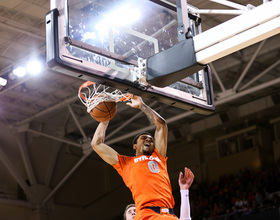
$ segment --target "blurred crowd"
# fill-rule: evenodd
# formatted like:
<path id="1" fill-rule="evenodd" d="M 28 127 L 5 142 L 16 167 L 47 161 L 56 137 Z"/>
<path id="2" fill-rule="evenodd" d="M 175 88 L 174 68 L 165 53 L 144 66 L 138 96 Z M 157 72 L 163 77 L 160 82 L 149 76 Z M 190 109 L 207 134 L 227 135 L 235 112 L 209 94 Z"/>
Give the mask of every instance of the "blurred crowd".
<path id="1" fill-rule="evenodd" d="M 192 220 L 226 219 L 234 219 L 242 216 L 256 214 L 254 213 L 262 212 L 273 209 L 279 209 L 280 205 L 280 171 L 279 167 L 272 167 L 274 168 L 258 171 L 251 171 L 247 169 L 241 170 L 236 175 L 227 175 L 221 176 L 218 182 L 208 183 L 199 183 L 194 182 L 190 189 L 190 194 L 191 212 Z"/>

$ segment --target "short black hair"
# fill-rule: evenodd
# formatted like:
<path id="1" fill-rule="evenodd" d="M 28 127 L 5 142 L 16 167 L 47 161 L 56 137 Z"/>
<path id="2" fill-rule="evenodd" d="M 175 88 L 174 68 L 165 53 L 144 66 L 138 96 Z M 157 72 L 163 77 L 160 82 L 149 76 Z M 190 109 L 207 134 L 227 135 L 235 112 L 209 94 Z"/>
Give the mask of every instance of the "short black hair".
<path id="1" fill-rule="evenodd" d="M 146 134 L 147 135 L 151 135 L 149 136 L 154 137 L 148 132 L 142 132 L 140 133 L 134 137 L 133 141 L 132 142 L 132 146 L 137 143 L 138 138 L 142 135 Z M 133 151 L 135 155 L 136 151 L 133 147 Z"/>
<path id="2" fill-rule="evenodd" d="M 132 144 L 133 145 L 137 143 L 138 138 L 142 135 L 146 134 L 152 136 L 150 137 L 154 137 L 148 132 L 142 132 L 140 133 L 134 137 Z"/>
<path id="3" fill-rule="evenodd" d="M 126 211 L 131 207 L 135 207 L 135 204 L 130 204 L 126 206 L 123 216 L 123 219 L 126 220 Z"/>

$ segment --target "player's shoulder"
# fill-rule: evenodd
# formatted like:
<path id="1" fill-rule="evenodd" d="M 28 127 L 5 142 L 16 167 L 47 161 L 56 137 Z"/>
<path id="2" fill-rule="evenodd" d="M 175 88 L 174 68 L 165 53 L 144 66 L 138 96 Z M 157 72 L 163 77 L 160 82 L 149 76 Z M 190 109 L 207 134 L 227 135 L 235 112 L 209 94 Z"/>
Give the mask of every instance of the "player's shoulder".
<path id="1" fill-rule="evenodd" d="M 134 156 L 129 156 L 118 154 L 118 159 L 123 161 L 127 161 L 127 162 L 131 161 L 136 157 Z"/>
<path id="2" fill-rule="evenodd" d="M 156 148 L 155 148 L 153 153 L 158 156 L 158 157 L 162 159 L 167 160 L 167 156 L 162 156 Z"/>

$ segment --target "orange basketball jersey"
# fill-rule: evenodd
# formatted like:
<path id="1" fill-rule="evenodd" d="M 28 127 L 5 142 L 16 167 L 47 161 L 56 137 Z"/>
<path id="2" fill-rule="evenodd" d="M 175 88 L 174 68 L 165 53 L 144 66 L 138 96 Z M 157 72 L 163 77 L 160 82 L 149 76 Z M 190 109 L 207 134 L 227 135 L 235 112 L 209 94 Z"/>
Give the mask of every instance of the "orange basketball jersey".
<path id="1" fill-rule="evenodd" d="M 160 155 L 158 151 L 155 149 L 151 156 L 147 156 L 143 155 L 135 157 L 131 157 L 119 155 L 118 156 L 119 161 L 114 165 L 114 167 L 122 177 L 125 184 L 131 190 L 133 198 L 135 202 L 136 206 L 136 213 L 145 207 L 150 206 L 157 206 L 164 207 L 173 208 L 174 204 L 174 199 L 173 199 L 171 186 L 167 170 L 167 163 L 166 165 L 167 158 Z"/>

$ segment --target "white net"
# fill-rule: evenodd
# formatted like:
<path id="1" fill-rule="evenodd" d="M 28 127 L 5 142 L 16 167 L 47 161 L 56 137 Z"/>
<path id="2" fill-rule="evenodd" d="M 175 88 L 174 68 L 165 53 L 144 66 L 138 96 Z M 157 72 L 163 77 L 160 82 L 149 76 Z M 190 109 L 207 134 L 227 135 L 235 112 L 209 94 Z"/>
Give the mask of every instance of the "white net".
<path id="1" fill-rule="evenodd" d="M 128 93 L 123 93 L 119 90 L 117 89 L 113 89 L 110 87 L 100 84 L 98 85 L 92 82 L 88 81 L 81 86 L 78 93 L 78 96 L 83 104 L 87 107 L 87 111 L 88 113 L 100 103 L 103 102 L 114 102 L 125 101 L 129 100 L 132 95 Z"/>

